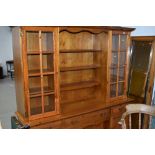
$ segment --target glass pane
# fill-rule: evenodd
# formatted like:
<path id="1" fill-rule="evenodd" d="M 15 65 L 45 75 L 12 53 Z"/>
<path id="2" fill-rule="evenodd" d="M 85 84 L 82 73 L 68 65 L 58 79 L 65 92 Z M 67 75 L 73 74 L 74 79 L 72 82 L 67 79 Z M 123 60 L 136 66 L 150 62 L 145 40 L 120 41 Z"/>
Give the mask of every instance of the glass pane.
<path id="1" fill-rule="evenodd" d="M 48 76 L 43 76 L 43 82 L 44 90 L 43 88 L 44 92 L 45 93 L 53 92 L 54 94 L 54 76 L 52 75 L 46 75 Z"/>
<path id="2" fill-rule="evenodd" d="M 147 72 L 148 70 L 150 58 L 150 55 L 152 44 L 150 41 L 134 41 L 133 44 L 133 50 L 132 59 L 133 57 L 132 66 L 133 68 L 142 72 Z"/>
<path id="3" fill-rule="evenodd" d="M 112 51 L 114 51 L 118 52 L 119 40 L 119 35 L 113 35 L 112 38 Z"/>
<path id="4" fill-rule="evenodd" d="M 31 115 L 35 115 L 43 113 L 42 112 L 42 106 L 41 101 L 41 97 L 32 97 L 34 98 L 30 98 L 30 111 Z"/>
<path id="5" fill-rule="evenodd" d="M 55 110 L 55 104 L 54 95 L 53 94 L 51 95 L 44 96 L 44 111 L 46 112 L 50 112 Z"/>
<path id="6" fill-rule="evenodd" d="M 116 97 L 116 84 L 111 84 L 110 87 L 110 97 Z"/>
<path id="7" fill-rule="evenodd" d="M 41 94 L 41 77 L 29 77 L 29 89 L 30 95 Z"/>
<path id="8" fill-rule="evenodd" d="M 31 74 L 36 73 L 40 73 L 40 56 L 38 55 L 28 55 L 27 58 L 28 63 L 27 61 L 28 65 L 28 69 L 30 74 L 33 73 Z"/>
<path id="9" fill-rule="evenodd" d="M 126 51 L 127 45 L 127 35 L 120 35 L 120 51 Z"/>
<path id="10" fill-rule="evenodd" d="M 53 54 L 43 54 L 42 58 L 43 60 L 43 73 L 49 72 L 53 72 L 54 70 L 53 56 Z"/>
<path id="11" fill-rule="evenodd" d="M 112 83 L 113 82 L 117 82 L 117 68 L 112 68 L 111 66 L 110 73 L 110 82 Z"/>
<path id="12" fill-rule="evenodd" d="M 119 84 L 118 82 L 118 96 L 120 96 L 124 95 L 124 82 L 120 82 Z"/>
<path id="13" fill-rule="evenodd" d="M 119 65 L 122 66 L 126 64 L 126 52 L 120 52 L 120 60 Z"/>
<path id="14" fill-rule="evenodd" d="M 125 79 L 125 67 L 120 67 L 119 70 L 119 81 L 124 81 Z"/>
<path id="15" fill-rule="evenodd" d="M 118 63 L 118 53 L 116 52 L 112 52 L 112 62 L 111 63 L 113 67 L 116 67 Z"/>
<path id="16" fill-rule="evenodd" d="M 53 33 L 51 32 L 42 32 L 42 51 L 46 53 L 47 52 L 53 52 Z"/>
<path id="17" fill-rule="evenodd" d="M 27 49 L 28 54 L 29 53 L 33 52 L 34 54 L 34 52 L 39 53 L 39 32 L 37 31 L 35 32 L 31 31 L 33 32 L 28 31 L 27 33 L 26 31 L 26 35 Z"/>

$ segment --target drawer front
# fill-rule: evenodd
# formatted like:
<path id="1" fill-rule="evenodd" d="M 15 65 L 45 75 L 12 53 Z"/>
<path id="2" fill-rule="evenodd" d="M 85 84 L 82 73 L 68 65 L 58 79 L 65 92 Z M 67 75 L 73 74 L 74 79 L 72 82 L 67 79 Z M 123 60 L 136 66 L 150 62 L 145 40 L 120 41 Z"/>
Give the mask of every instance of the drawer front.
<path id="1" fill-rule="evenodd" d="M 54 121 L 56 122 L 52 122 L 44 124 L 43 124 L 36 126 L 33 127 L 36 129 L 60 129 L 62 126 L 62 121 Z"/>
<path id="2" fill-rule="evenodd" d="M 116 106 L 112 108 L 111 109 L 111 117 L 118 117 L 122 115 L 125 111 L 125 108 L 126 104 L 121 105 L 117 106 Z"/>
<path id="3" fill-rule="evenodd" d="M 80 128 L 81 124 L 80 119 L 81 121 L 81 116 L 76 116 L 78 117 L 74 117 L 62 120 L 62 128 L 65 129 L 69 129 L 76 128 L 76 129 Z"/>
<path id="4" fill-rule="evenodd" d="M 102 121 L 101 123 L 96 124 L 98 123 L 94 124 L 88 125 L 83 128 L 84 129 L 103 129 L 104 128 L 103 123 Z"/>
<path id="5" fill-rule="evenodd" d="M 102 110 L 94 112 L 89 112 L 91 113 L 84 114 L 77 116 L 57 121 L 44 124 L 36 126 L 33 128 L 50 129 L 93 129 L 104 128 L 104 122 L 108 121 L 110 118 L 110 110 L 108 109 L 104 110 Z"/>
<path id="6" fill-rule="evenodd" d="M 125 112 L 125 108 L 126 104 L 122 104 L 124 105 L 119 105 L 111 108 L 111 112 L 110 123 L 110 128 L 115 129 L 121 129 L 121 125 L 118 124 L 118 122 L 119 122 L 121 118 L 123 113 Z"/>
<path id="7" fill-rule="evenodd" d="M 100 128 L 103 128 L 103 122 L 107 120 L 108 120 L 110 115 L 109 114 L 110 111 L 108 110 L 103 110 L 99 111 L 86 114 L 81 115 L 77 117 L 74 117 L 67 119 L 66 118 L 63 122 L 63 127 L 66 128 L 96 128 L 94 127 L 98 128 L 100 125 Z"/>

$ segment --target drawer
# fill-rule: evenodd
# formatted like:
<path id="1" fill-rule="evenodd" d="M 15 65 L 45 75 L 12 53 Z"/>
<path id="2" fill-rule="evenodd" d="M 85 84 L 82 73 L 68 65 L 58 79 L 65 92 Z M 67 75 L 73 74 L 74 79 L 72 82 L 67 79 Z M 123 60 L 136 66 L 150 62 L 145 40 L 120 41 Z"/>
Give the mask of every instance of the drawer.
<path id="1" fill-rule="evenodd" d="M 110 110 L 108 109 L 104 110 L 102 110 L 94 112 L 91 112 L 86 114 L 82 114 L 78 116 L 75 116 L 73 117 L 60 120 L 48 123 L 39 125 L 34 127 L 34 128 L 49 129 L 85 129 L 91 129 L 95 128 L 96 129 L 100 128 L 104 128 L 104 122 L 109 121 L 110 117 Z"/>
<path id="2" fill-rule="evenodd" d="M 101 122 L 102 123 L 91 124 L 84 127 L 82 128 L 85 129 L 103 129 L 104 127 L 103 128 L 103 123 Z"/>
<path id="3" fill-rule="evenodd" d="M 62 121 L 54 121 L 56 122 L 52 122 L 44 124 L 43 124 L 36 126 L 33 127 L 36 129 L 38 129 L 36 128 L 41 129 L 58 129 L 62 127 Z"/>
<path id="4" fill-rule="evenodd" d="M 81 116 L 79 116 L 75 117 L 69 118 L 62 120 L 62 128 L 66 129 L 70 129 L 75 128 L 76 129 L 81 128 Z"/>
<path id="5" fill-rule="evenodd" d="M 76 129 L 81 128 L 79 129 L 84 128 L 95 128 L 96 125 L 96 129 L 99 124 L 100 128 L 103 128 L 103 122 L 110 119 L 109 116 L 110 118 L 109 110 L 100 110 L 102 111 L 92 112 L 87 114 L 83 114 L 79 116 L 70 118 L 68 119 L 64 119 L 63 122 L 63 128 L 78 128 Z"/>
<path id="6" fill-rule="evenodd" d="M 126 104 L 121 105 L 117 106 L 111 108 L 111 117 L 116 117 L 123 116 L 121 115 L 125 112 L 125 108 Z"/>
<path id="7" fill-rule="evenodd" d="M 103 121 L 101 122 L 108 120 L 110 116 L 109 110 L 101 110 L 103 111 L 99 111 L 86 114 L 81 116 L 82 117 L 82 121 L 85 122 L 85 121 L 87 122 L 91 121 L 89 122 L 93 121 L 95 122 L 99 122 Z"/>

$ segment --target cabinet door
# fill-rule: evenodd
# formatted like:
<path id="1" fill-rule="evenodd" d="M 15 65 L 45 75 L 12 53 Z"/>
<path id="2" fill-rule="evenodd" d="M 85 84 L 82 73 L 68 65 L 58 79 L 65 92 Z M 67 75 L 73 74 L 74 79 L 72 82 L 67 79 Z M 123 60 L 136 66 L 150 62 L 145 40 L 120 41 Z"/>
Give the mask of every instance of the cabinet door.
<path id="1" fill-rule="evenodd" d="M 109 113 L 111 113 L 110 120 L 110 128 L 113 129 L 121 129 L 121 125 L 118 124 L 118 122 L 119 122 L 121 118 L 123 113 L 125 112 L 125 108 L 126 104 L 121 104 L 123 105 L 119 105 L 111 108 L 111 112 Z"/>
<path id="2" fill-rule="evenodd" d="M 23 28 L 24 34 L 24 42 L 25 48 L 24 46 L 25 62 L 24 66 L 25 70 L 25 84 L 27 99 L 27 106 L 28 106 L 27 110 L 29 118 L 30 119 L 34 119 L 50 115 L 54 115 L 58 113 L 59 111 L 59 90 L 58 85 L 59 87 L 58 80 L 58 65 L 56 64 L 59 64 L 58 59 L 58 29 L 53 27 L 46 27 L 48 28 L 42 27 L 25 27 Z"/>
<path id="3" fill-rule="evenodd" d="M 109 89 L 110 87 L 109 95 L 110 99 L 116 99 L 122 97 L 126 95 L 126 85 L 127 81 L 126 77 L 127 71 L 127 58 L 128 40 L 127 42 L 128 35 L 126 34 L 113 33 L 112 36 L 112 43 L 111 54 L 110 71 L 110 84 Z"/>

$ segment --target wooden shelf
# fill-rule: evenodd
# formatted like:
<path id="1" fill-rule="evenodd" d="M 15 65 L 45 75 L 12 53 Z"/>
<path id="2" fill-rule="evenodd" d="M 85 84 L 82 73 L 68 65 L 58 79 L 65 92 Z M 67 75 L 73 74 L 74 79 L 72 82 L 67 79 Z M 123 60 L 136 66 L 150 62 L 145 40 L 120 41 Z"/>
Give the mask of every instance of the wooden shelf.
<path id="1" fill-rule="evenodd" d="M 113 53 L 125 52 L 126 54 L 126 50 L 122 50 L 118 52 L 118 50 L 112 50 L 112 54 Z"/>
<path id="2" fill-rule="evenodd" d="M 29 77 L 37 76 L 41 76 L 41 74 L 39 68 L 38 70 L 29 70 L 28 73 Z M 53 72 L 48 69 L 43 69 L 43 75 L 51 75 L 55 73 Z"/>
<path id="3" fill-rule="evenodd" d="M 125 83 L 125 80 L 119 80 L 118 83 Z"/>
<path id="4" fill-rule="evenodd" d="M 31 108 L 31 115 L 43 114 L 42 113 L 42 107 L 37 107 L 35 108 Z M 46 112 L 53 111 L 52 108 L 52 106 L 51 105 L 48 105 L 44 106 L 44 111 Z"/>
<path id="5" fill-rule="evenodd" d="M 51 75 L 55 73 L 49 69 L 43 69 L 43 75 Z"/>
<path id="6" fill-rule="evenodd" d="M 69 101 L 65 100 L 59 102 L 62 104 L 69 104 L 83 101 L 94 99 L 96 97 L 89 96 L 81 99 L 80 99 Z"/>
<path id="7" fill-rule="evenodd" d="M 54 54 L 54 52 L 52 51 L 42 51 L 42 54 Z"/>
<path id="8" fill-rule="evenodd" d="M 118 65 L 116 65 L 112 64 L 110 67 L 110 69 L 117 69 L 118 67 Z M 123 68 L 127 65 L 122 65 L 120 66 L 119 67 L 119 68 Z"/>
<path id="9" fill-rule="evenodd" d="M 55 52 L 51 51 L 41 51 L 43 52 L 37 51 L 29 51 L 28 50 L 27 55 L 33 55 L 46 54 L 53 54 Z"/>
<path id="10" fill-rule="evenodd" d="M 41 96 L 41 88 L 39 87 L 35 87 L 37 88 L 31 88 L 29 89 L 30 95 L 30 97 L 37 97 Z M 49 87 L 43 87 L 44 92 L 43 90 L 44 94 L 45 95 L 49 95 L 54 94 L 54 90 Z"/>
<path id="11" fill-rule="evenodd" d="M 75 49 L 71 50 L 73 49 L 69 49 L 67 50 L 60 50 L 60 53 L 82 53 L 95 52 L 101 52 L 101 50 L 89 49 Z"/>
<path id="12" fill-rule="evenodd" d="M 39 69 L 35 70 L 30 70 L 28 71 L 28 75 L 29 77 L 36 76 L 40 76 L 41 74 Z"/>
<path id="13" fill-rule="evenodd" d="M 41 87 L 37 87 L 35 88 L 31 88 L 29 89 L 30 95 L 41 94 Z"/>
<path id="14" fill-rule="evenodd" d="M 121 80 L 123 81 L 114 82 L 110 82 L 110 85 L 114 85 L 118 83 L 124 83 L 126 81 Z"/>
<path id="15" fill-rule="evenodd" d="M 111 75 L 110 80 L 110 84 L 113 84 L 117 83 L 117 76 L 115 75 Z M 122 78 L 121 76 L 118 76 L 118 82 L 125 82 L 124 79 L 126 77 Z"/>
<path id="16" fill-rule="evenodd" d="M 60 70 L 61 72 L 72 71 L 82 70 L 95 69 L 100 67 L 100 65 L 87 65 L 89 66 L 84 66 L 70 67 L 61 67 Z"/>
<path id="17" fill-rule="evenodd" d="M 84 82 L 79 82 L 66 84 L 62 84 L 60 87 L 60 90 L 63 91 L 75 90 L 79 89 L 92 87 L 97 86 L 100 84 L 99 82 L 95 81 L 82 81 Z"/>

